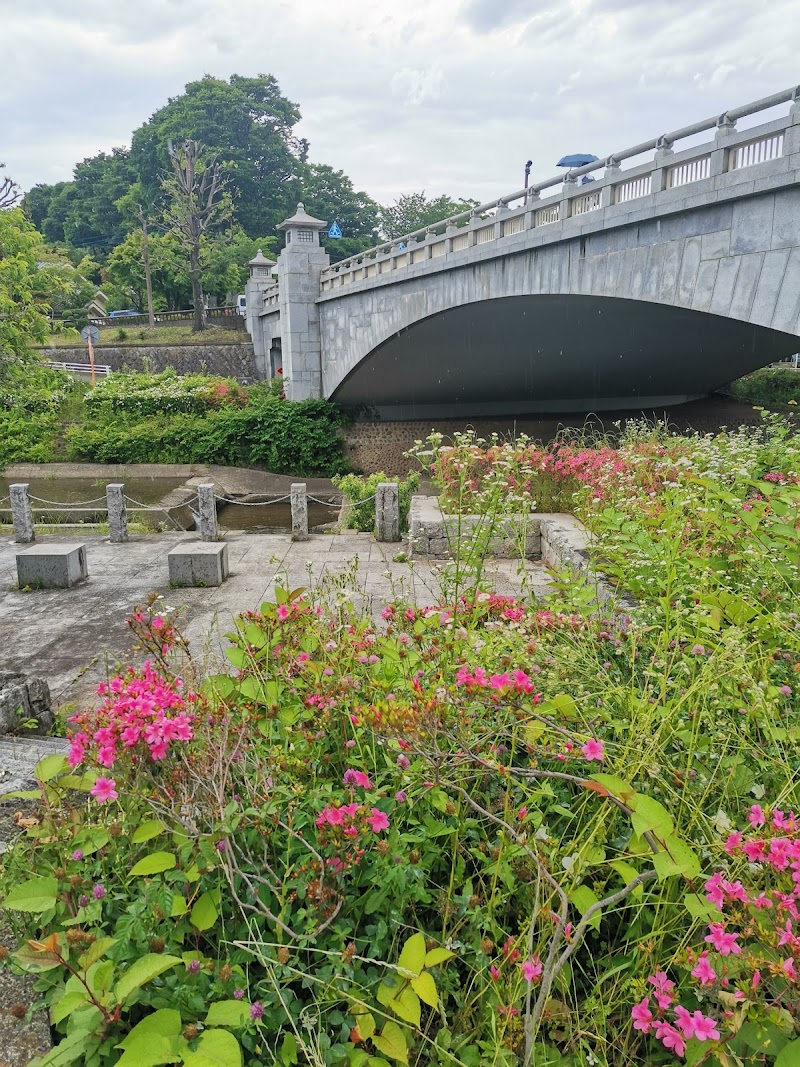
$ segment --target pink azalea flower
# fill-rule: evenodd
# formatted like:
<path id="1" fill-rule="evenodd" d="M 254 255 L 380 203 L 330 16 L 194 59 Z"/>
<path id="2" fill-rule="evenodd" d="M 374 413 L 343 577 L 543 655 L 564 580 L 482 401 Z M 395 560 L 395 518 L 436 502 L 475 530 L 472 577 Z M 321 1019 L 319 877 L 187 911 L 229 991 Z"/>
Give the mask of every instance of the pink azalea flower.
<path id="1" fill-rule="evenodd" d="M 633 1021 L 633 1028 L 646 1034 L 650 1032 L 654 1021 L 654 1017 L 649 1007 L 649 1000 L 646 996 L 642 1001 L 635 1005 L 631 1010 L 631 1014 Z"/>
<path id="2" fill-rule="evenodd" d="M 585 758 L 590 761 L 596 760 L 602 762 L 604 759 L 604 747 L 602 741 L 595 739 L 591 739 L 582 746 L 581 751 Z"/>
<path id="3" fill-rule="evenodd" d="M 709 925 L 709 934 L 703 939 L 708 943 L 712 945 L 722 956 L 735 955 L 741 954 L 741 949 L 737 942 L 739 934 L 733 933 L 727 933 L 720 923 L 713 923 Z"/>
<path id="4" fill-rule="evenodd" d="M 757 805 L 752 805 L 748 817 L 749 822 L 755 827 L 764 825 L 766 819 L 762 806 L 755 804 Z"/>
<path id="5" fill-rule="evenodd" d="M 164 627 L 165 623 L 164 618 L 157 616 L 152 619 L 151 625 L 151 629 L 155 631 L 159 631 Z"/>
<path id="6" fill-rule="evenodd" d="M 677 1056 L 683 1057 L 685 1053 L 685 1042 L 680 1032 L 671 1025 L 663 1021 L 657 1022 L 656 1032 L 656 1036 L 667 1049 L 672 1049 Z"/>
<path id="7" fill-rule="evenodd" d="M 288 618 L 290 613 L 288 607 L 284 604 L 280 604 L 277 609 L 277 617 L 280 621 L 284 621 Z"/>
<path id="8" fill-rule="evenodd" d="M 715 1021 L 710 1017 L 706 1017 L 699 1011 L 695 1011 L 692 1016 L 695 1038 L 700 1041 L 711 1040 L 720 1040 L 720 1034 L 716 1027 Z"/>
<path id="9" fill-rule="evenodd" d="M 103 777 L 98 777 L 90 792 L 95 797 L 97 801 L 101 803 L 118 799 L 115 780 Z"/>
<path id="10" fill-rule="evenodd" d="M 496 966 L 492 965 L 488 968 L 493 981 L 497 981 L 500 976 L 500 971 Z"/>
<path id="11" fill-rule="evenodd" d="M 716 977 L 716 973 L 709 963 L 707 957 L 707 952 L 703 952 L 699 958 L 696 965 L 691 971 L 691 975 L 699 980 L 702 985 L 709 985 L 713 983 Z"/>
<path id="12" fill-rule="evenodd" d="M 532 982 L 541 976 L 543 968 L 538 956 L 534 956 L 533 958 L 524 962 L 521 967 L 523 977 L 528 983 Z"/>
<path id="13" fill-rule="evenodd" d="M 687 1040 L 691 1039 L 694 1033 L 694 1022 L 692 1017 L 686 1008 L 679 1004 L 675 1006 L 675 1025 L 682 1033 Z"/>
<path id="14" fill-rule="evenodd" d="M 389 820 L 386 814 L 378 809 L 373 807 L 371 810 L 371 815 L 366 819 L 374 833 L 378 833 L 389 828 Z"/>

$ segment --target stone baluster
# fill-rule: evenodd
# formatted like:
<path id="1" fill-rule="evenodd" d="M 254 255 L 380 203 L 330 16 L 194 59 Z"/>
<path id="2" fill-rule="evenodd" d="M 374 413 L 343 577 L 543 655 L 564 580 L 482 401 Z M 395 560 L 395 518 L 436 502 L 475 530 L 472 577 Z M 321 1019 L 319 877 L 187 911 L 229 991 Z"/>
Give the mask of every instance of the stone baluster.
<path id="1" fill-rule="evenodd" d="M 293 483 L 290 489 L 292 536 L 292 541 L 305 541 L 309 540 L 308 521 L 308 507 L 306 487 L 305 483 Z"/>
<path id="2" fill-rule="evenodd" d="M 197 528 L 202 541 L 212 541 L 216 539 L 218 534 L 215 488 L 213 484 L 205 484 L 197 486 L 198 506 Z"/>
<path id="3" fill-rule="evenodd" d="M 29 483 L 18 483 L 10 485 L 9 490 L 12 519 L 14 527 L 15 541 L 19 543 L 31 543 L 35 541 L 35 536 L 31 501 L 29 495 Z"/>
<path id="4" fill-rule="evenodd" d="M 375 532 L 376 540 L 380 542 L 396 542 L 401 540 L 400 529 L 399 488 L 397 483 L 379 483 L 376 490 L 375 509 Z"/>
<path id="5" fill-rule="evenodd" d="M 106 496 L 110 541 L 114 543 L 123 543 L 128 541 L 128 528 L 127 511 L 125 502 L 124 483 L 109 483 L 106 488 Z"/>

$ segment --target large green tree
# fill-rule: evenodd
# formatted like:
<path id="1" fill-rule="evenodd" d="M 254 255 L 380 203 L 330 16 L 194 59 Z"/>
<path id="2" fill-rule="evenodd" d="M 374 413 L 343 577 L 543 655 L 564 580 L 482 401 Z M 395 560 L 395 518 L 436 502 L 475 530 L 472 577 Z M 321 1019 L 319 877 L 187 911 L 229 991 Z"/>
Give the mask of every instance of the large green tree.
<path id="1" fill-rule="evenodd" d="M 117 207 L 117 201 L 122 198 L 135 179 L 126 149 L 116 148 L 110 153 L 100 153 L 76 165 L 73 180 L 52 185 L 36 185 L 26 196 L 24 205 L 32 221 L 50 242 L 61 243 L 103 257 L 129 232 L 133 225 L 132 221 L 124 218 Z"/>
<path id="2" fill-rule="evenodd" d="M 19 207 L 0 211 L 0 379 L 6 376 L 11 368 L 29 355 L 31 346 L 44 341 L 49 333 L 48 312 L 50 308 L 48 301 L 69 291 L 74 279 L 58 266 L 44 264 L 47 253 L 41 236 Z"/>
<path id="3" fill-rule="evenodd" d="M 474 207 L 479 202 L 472 200 L 454 200 L 446 195 L 433 198 L 427 198 L 424 191 L 402 195 L 391 205 L 382 208 L 380 222 L 381 231 L 386 239 L 400 238 L 422 227 L 429 226 Z"/>
<path id="4" fill-rule="evenodd" d="M 342 238 L 329 238 L 324 230 L 322 234 L 322 243 L 334 262 L 378 244 L 379 236 L 378 232 L 380 207 L 367 193 L 355 190 L 352 182 L 342 171 L 323 164 L 306 164 L 301 168 L 297 181 L 305 208 L 311 215 L 330 223 L 336 220 L 342 232 Z"/>
<path id="5" fill-rule="evenodd" d="M 277 81 L 271 74 L 252 78 L 233 74 L 228 81 L 208 76 L 187 85 L 184 92 L 173 98 L 133 134 L 130 159 L 143 186 L 157 187 L 169 165 L 170 144 L 175 147 L 190 139 L 201 142 L 209 154 L 216 155 L 225 170 L 239 225 L 251 236 L 274 232 L 275 226 L 284 218 L 291 203 L 291 184 L 307 155 L 307 142 L 295 135 L 294 128 L 301 116 L 298 107 L 281 94 Z"/>

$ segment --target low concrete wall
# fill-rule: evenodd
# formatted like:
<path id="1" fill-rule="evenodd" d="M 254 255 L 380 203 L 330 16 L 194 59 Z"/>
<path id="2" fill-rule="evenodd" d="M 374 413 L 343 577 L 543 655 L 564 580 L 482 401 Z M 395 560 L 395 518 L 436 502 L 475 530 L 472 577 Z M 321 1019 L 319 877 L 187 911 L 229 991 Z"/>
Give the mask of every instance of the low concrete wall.
<path id="1" fill-rule="evenodd" d="M 95 359 L 98 364 L 108 365 L 114 370 L 126 369 L 139 372 L 147 369 L 156 373 L 172 367 L 180 375 L 200 372 L 234 378 L 245 384 L 259 379 L 252 342 L 233 344 L 198 344 L 167 346 L 144 346 L 134 345 L 100 346 L 95 349 Z M 43 359 L 59 362 L 89 362 L 84 347 L 45 347 L 38 350 Z"/>
<path id="2" fill-rule="evenodd" d="M 525 518 L 525 558 L 539 560 L 554 569 L 566 568 L 577 577 L 583 577 L 595 584 L 598 600 L 602 603 L 613 603 L 616 608 L 628 611 L 635 610 L 636 602 L 591 569 L 589 553 L 590 533 L 578 519 L 568 514 L 535 512 Z M 437 497 L 412 496 L 409 517 L 408 545 L 410 557 L 449 559 L 457 542 L 458 517 L 442 513 Z M 504 558 L 519 558 L 522 516 L 511 516 L 502 521 L 503 530 L 494 537 L 489 547 L 489 555 Z M 479 521 L 478 515 L 461 516 L 461 528 L 465 536 Z"/>

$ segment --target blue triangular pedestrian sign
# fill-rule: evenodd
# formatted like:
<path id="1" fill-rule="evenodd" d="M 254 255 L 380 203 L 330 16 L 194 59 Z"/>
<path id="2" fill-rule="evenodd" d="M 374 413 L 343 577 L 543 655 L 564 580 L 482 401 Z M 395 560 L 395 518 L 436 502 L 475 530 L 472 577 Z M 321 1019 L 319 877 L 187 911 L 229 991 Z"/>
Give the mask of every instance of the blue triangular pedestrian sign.
<path id="1" fill-rule="evenodd" d="M 330 227 L 328 231 L 328 237 L 337 239 L 342 237 L 342 232 L 337 222 L 334 220 Z"/>

